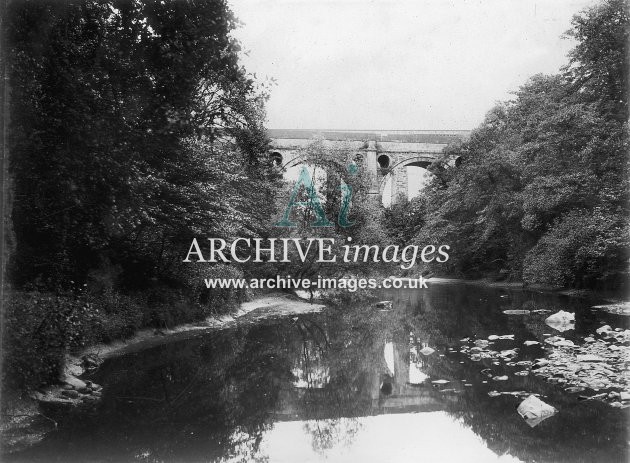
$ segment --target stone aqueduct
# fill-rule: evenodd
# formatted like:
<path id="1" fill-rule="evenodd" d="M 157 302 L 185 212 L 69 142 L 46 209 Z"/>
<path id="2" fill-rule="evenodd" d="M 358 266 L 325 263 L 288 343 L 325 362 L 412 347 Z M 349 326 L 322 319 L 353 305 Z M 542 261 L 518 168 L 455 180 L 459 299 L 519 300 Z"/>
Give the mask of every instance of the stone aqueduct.
<path id="1" fill-rule="evenodd" d="M 402 195 L 407 196 L 408 188 L 408 179 L 407 166 L 416 166 L 425 168 L 438 158 L 446 145 L 456 140 L 467 138 L 469 131 L 446 130 L 442 131 L 349 131 L 327 130 L 287 130 L 269 129 L 269 135 L 271 139 L 271 153 L 277 163 L 287 169 L 303 162 L 303 149 L 316 138 L 323 139 L 324 144 L 333 147 L 348 147 L 363 159 L 363 165 L 367 167 L 371 180 L 370 195 L 381 200 L 387 181 L 387 177 L 391 174 L 391 202 L 395 203 Z"/>

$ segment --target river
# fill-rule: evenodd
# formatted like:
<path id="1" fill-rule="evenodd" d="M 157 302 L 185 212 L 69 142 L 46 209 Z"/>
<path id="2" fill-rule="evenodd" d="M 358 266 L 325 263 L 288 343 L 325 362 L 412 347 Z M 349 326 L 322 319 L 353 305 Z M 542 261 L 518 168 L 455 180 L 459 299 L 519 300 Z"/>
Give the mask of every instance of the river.
<path id="1" fill-rule="evenodd" d="M 544 341 L 555 335 L 581 346 L 604 324 L 625 330 L 628 318 L 591 309 L 592 301 L 552 294 L 457 284 L 439 284 L 424 290 L 385 292 L 378 297 L 392 301 L 391 308 L 363 302 L 312 313 L 265 319 L 253 312 L 227 328 L 211 330 L 109 359 L 87 378 L 103 386 L 103 399 L 96 408 L 61 419 L 58 429 L 30 448 L 9 456 L 6 461 L 69 462 L 212 462 L 245 461 L 268 462 L 520 462 L 624 462 L 628 460 L 628 409 L 615 408 L 607 401 L 588 399 L 610 389 L 584 388 L 569 393 L 560 379 L 536 374 L 530 363 L 552 358 L 557 348 Z M 556 414 L 532 427 L 516 412 L 519 403 L 532 393 L 558 410 Z M 560 310 L 576 313 L 574 326 L 555 329 L 545 323 L 547 316 Z M 530 313 L 504 314 L 505 310 L 526 310 Z M 514 395 L 497 395 L 503 392 L 519 392 Z"/>

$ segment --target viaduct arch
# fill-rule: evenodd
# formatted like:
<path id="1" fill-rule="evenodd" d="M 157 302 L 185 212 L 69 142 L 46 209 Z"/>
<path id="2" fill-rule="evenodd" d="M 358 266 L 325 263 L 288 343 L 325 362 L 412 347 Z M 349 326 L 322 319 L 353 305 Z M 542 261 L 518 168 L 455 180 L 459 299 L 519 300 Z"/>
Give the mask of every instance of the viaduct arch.
<path id="1" fill-rule="evenodd" d="M 321 139 L 326 147 L 346 147 L 355 152 L 357 157 L 361 158 L 363 166 L 368 170 L 371 180 L 369 195 L 380 201 L 384 192 L 388 176 L 392 176 L 391 191 L 392 204 L 407 196 L 408 180 L 407 166 L 426 167 L 439 158 L 444 147 L 451 142 L 467 138 L 470 132 L 461 130 L 430 131 L 426 130 L 404 131 L 381 131 L 377 130 L 363 131 L 315 130 L 292 130 L 270 129 L 268 133 L 271 140 L 271 156 L 278 165 L 287 168 L 297 165 L 302 161 L 303 149 L 315 139 Z"/>

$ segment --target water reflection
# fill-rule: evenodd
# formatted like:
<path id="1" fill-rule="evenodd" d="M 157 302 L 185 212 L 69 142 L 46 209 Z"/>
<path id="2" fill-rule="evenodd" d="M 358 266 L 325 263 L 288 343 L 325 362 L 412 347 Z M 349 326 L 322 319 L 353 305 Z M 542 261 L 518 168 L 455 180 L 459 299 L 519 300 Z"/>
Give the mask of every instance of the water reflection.
<path id="1" fill-rule="evenodd" d="M 429 462 L 480 463 L 502 462 L 507 463 L 519 462 L 519 459 L 509 455 L 497 455 L 485 446 L 480 438 L 460 421 L 454 419 L 445 412 L 432 412 L 417 414 L 387 414 L 367 417 L 360 419 L 360 430 L 352 439 L 344 440 L 331 447 L 323 455 L 313 444 L 309 431 L 316 425 L 312 422 L 291 422 L 277 423 L 264 437 L 261 443 L 260 453 L 268 456 L 269 461 L 286 463 L 331 461 L 352 463 L 361 462 L 394 462 L 399 463 L 425 461 Z M 336 420 L 336 426 L 343 429 L 342 434 L 347 432 L 344 428 L 357 425 L 348 420 Z M 332 420 L 318 424 L 326 427 Z"/>
<path id="2" fill-rule="evenodd" d="M 328 310 L 323 313 L 248 323 L 246 318 L 236 327 L 168 344 L 107 361 L 92 379 L 104 386 L 103 401 L 97 409 L 61 418 L 61 428 L 32 449 L 10 456 L 13 461 L 113 462 L 308 461 L 535 461 L 597 462 L 626 461 L 627 414 L 600 402 L 584 401 L 539 377 L 514 375 L 515 369 L 496 359 L 473 360 L 460 352 L 462 338 L 514 334 L 514 339 L 497 339 L 498 350 L 519 347 L 517 360 L 525 361 L 546 355 L 544 344 L 524 346 L 524 340 L 542 340 L 553 329 L 545 324 L 546 313 L 536 311 L 564 309 L 576 313 L 575 328 L 562 334 L 578 343 L 604 321 L 616 328 L 624 325 L 624 317 L 590 311 L 588 302 L 556 296 L 449 285 L 418 291 L 399 292 L 382 295 L 394 301 L 392 310 L 383 311 L 367 306 Z M 515 411 L 522 398 L 511 395 L 488 396 L 497 387 L 504 391 L 525 391 L 539 395 L 560 412 L 531 429 Z M 505 315 L 504 310 L 531 310 L 530 315 Z M 508 380 L 497 382 L 490 378 L 503 376 Z"/>

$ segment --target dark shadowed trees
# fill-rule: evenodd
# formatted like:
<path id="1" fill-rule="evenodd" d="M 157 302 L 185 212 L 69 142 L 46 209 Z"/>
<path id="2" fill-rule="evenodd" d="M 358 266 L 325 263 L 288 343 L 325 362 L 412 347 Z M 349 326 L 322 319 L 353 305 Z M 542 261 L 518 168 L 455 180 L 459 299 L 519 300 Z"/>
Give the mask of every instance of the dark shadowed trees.
<path id="1" fill-rule="evenodd" d="M 87 1 L 31 1 L 10 2 L 7 26 L 11 89 L 11 172 L 15 190 L 12 216 L 17 244 L 10 271 L 17 286 L 38 280 L 49 288 L 72 281 L 85 281 L 91 272 L 111 270 L 119 286 L 140 288 L 158 280 L 171 284 L 184 279 L 176 263 L 184 245 L 194 233 L 226 235 L 246 228 L 257 234 L 260 230 L 259 216 L 271 211 L 269 198 L 276 178 L 267 156 L 266 138 L 262 124 L 264 93 L 238 62 L 239 44 L 229 35 L 236 22 L 224 0 L 195 0 L 176 2 L 114 0 L 105 2 Z"/>
<path id="2" fill-rule="evenodd" d="M 515 93 L 514 99 L 491 110 L 482 124 L 464 144 L 449 148 L 450 155 L 460 156 L 461 164 L 456 168 L 434 166 L 436 178 L 427 190 L 425 222 L 417 237 L 420 241 L 435 237 L 453 246 L 449 269 L 451 273 L 475 277 L 498 274 L 527 282 L 558 286 L 596 287 L 620 285 L 627 273 L 629 238 L 628 231 L 628 104 L 627 100 L 629 19 L 627 5 L 622 0 L 607 0 L 576 16 L 569 35 L 578 41 L 570 56 L 570 63 L 557 75 L 533 77 Z"/>

